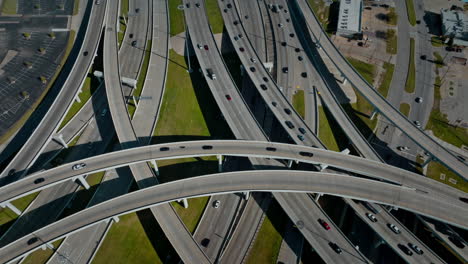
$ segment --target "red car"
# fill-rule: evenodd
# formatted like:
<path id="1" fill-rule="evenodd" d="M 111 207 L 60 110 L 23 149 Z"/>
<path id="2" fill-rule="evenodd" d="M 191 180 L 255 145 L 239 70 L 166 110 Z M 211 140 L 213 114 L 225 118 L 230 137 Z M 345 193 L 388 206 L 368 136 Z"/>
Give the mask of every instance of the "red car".
<path id="1" fill-rule="evenodd" d="M 330 230 L 330 227 L 328 223 L 322 219 L 318 219 L 318 221 L 323 227 L 324 228 L 327 230 Z"/>
<path id="2" fill-rule="evenodd" d="M 232 100 L 230 99 L 232 99 L 230 95 L 227 94 L 226 97 L 227 100 L 230 101 Z"/>
<path id="3" fill-rule="evenodd" d="M 208 45 L 204 45 L 204 49 L 207 50 L 209 50 Z"/>

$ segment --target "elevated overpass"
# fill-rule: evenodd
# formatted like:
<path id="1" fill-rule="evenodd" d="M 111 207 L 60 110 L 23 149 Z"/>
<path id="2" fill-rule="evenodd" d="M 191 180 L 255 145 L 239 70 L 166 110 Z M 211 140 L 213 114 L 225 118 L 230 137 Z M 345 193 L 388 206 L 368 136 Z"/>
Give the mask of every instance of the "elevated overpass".
<path id="1" fill-rule="evenodd" d="M 151 207 L 158 204 L 170 202 L 179 199 L 225 193 L 250 191 L 287 192 L 311 192 L 345 196 L 350 198 L 373 201 L 417 211 L 422 214 L 426 211 L 438 211 L 438 215 L 450 216 L 450 222 L 468 223 L 468 214 L 466 208 L 454 206 L 439 199 L 429 197 L 424 193 L 418 192 L 406 187 L 343 175 L 331 174 L 316 172 L 294 171 L 245 171 L 207 175 L 158 185 L 133 192 L 86 209 L 43 228 L 16 241 L 0 249 L 0 262 L 4 263 L 12 261 L 41 246 L 78 231 L 90 225 L 96 224 L 112 217 Z"/>

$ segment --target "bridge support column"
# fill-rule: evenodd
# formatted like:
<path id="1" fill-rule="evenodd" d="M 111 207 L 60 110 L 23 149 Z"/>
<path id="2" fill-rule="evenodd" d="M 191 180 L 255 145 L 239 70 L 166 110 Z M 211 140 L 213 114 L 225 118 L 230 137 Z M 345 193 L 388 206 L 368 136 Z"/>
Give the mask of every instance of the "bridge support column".
<path id="1" fill-rule="evenodd" d="M 342 227 L 344 222 L 347 211 L 349 207 L 349 204 L 347 203 L 345 203 L 345 205 L 342 211 L 339 222 L 339 227 Z"/>
<path id="2" fill-rule="evenodd" d="M 22 212 L 19 209 L 9 202 L 6 202 L 1 204 L 0 205 L 3 208 L 8 208 L 12 211 L 19 216 L 20 216 Z"/>
<path id="3" fill-rule="evenodd" d="M 390 212 L 393 210 L 397 211 L 398 209 L 398 207 L 391 206 L 388 210 Z"/>
<path id="4" fill-rule="evenodd" d="M 75 101 L 79 103 L 81 103 L 81 100 L 79 96 L 79 92 L 75 98 Z"/>
<path id="5" fill-rule="evenodd" d="M 381 245 L 385 244 L 385 241 L 381 239 L 380 238 L 377 242 L 377 243 L 374 244 L 374 249 L 376 249 Z"/>
<path id="6" fill-rule="evenodd" d="M 54 139 L 65 148 L 68 148 L 68 146 L 65 141 L 63 137 L 63 134 L 59 134 L 55 136 Z"/>
<path id="7" fill-rule="evenodd" d="M 243 192 L 244 196 L 244 199 L 247 200 L 248 200 L 250 196 L 250 192 Z"/>
<path id="8" fill-rule="evenodd" d="M 221 172 L 222 172 L 222 157 L 223 159 L 222 155 L 217 155 L 218 163 L 218 171 Z"/>
<path id="9" fill-rule="evenodd" d="M 242 76 L 244 76 L 244 73 L 245 69 L 243 65 L 241 63 L 240 68 L 241 77 Z"/>
<path id="10" fill-rule="evenodd" d="M 320 172 L 321 171 L 325 170 L 328 166 L 328 164 L 319 164 L 320 168 Z M 341 153 L 346 154 L 346 155 L 350 153 L 350 150 L 346 148 L 347 149 L 342 150 Z"/>
<path id="11" fill-rule="evenodd" d="M 324 194 L 321 193 L 317 193 L 315 199 L 316 202 L 318 202 L 319 198 Z"/>
<path id="12" fill-rule="evenodd" d="M 183 206 L 186 210 L 189 206 L 188 201 L 185 197 L 184 199 L 181 199 L 177 200 L 177 202 L 182 203 Z"/>
<path id="13" fill-rule="evenodd" d="M 113 216 L 112 219 L 115 223 L 118 223 L 120 220 L 118 216 Z"/>
<path id="14" fill-rule="evenodd" d="M 290 168 L 292 167 L 293 161 L 294 160 L 288 160 L 288 162 L 287 167 Z"/>
<path id="15" fill-rule="evenodd" d="M 433 159 L 432 155 L 429 155 L 429 156 L 424 162 L 421 166 L 423 169 L 432 161 L 433 161 Z"/>
<path id="16" fill-rule="evenodd" d="M 151 164 L 153 165 L 153 168 L 157 176 L 159 176 L 159 170 L 157 165 L 156 160 L 151 160 Z"/>
<path id="17" fill-rule="evenodd" d="M 90 187 L 83 175 L 82 175 L 75 177 L 71 180 L 75 181 L 78 180 L 83 187 L 84 187 L 87 191 Z"/>
<path id="18" fill-rule="evenodd" d="M 376 110 L 375 108 L 371 114 L 370 119 L 371 120 L 373 120 L 377 114 L 378 112 L 377 108 Z"/>
<path id="19" fill-rule="evenodd" d="M 52 243 L 45 243 L 47 244 L 43 244 L 41 247 L 42 250 L 45 250 L 49 248 L 50 249 L 55 249 L 55 248 Z"/>

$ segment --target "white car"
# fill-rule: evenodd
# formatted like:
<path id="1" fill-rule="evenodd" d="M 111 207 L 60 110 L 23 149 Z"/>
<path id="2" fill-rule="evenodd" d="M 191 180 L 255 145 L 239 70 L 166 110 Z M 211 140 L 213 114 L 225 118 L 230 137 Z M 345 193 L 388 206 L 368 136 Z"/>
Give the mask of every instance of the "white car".
<path id="1" fill-rule="evenodd" d="M 372 214 L 370 213 L 366 213 L 366 216 L 373 222 L 377 222 L 377 218 Z"/>
<path id="2" fill-rule="evenodd" d="M 84 163 L 80 163 L 73 165 L 72 169 L 75 170 L 80 170 L 86 167 L 86 164 Z"/>
<path id="3" fill-rule="evenodd" d="M 256 63 L 256 59 L 252 57 L 250 59 L 252 63 Z"/>
<path id="4" fill-rule="evenodd" d="M 213 204 L 214 209 L 215 208 L 219 208 L 220 204 L 220 201 L 219 200 L 215 200 Z"/>
<path id="5" fill-rule="evenodd" d="M 197 44 L 197 46 L 199 49 L 203 49 L 203 45 L 199 44 Z"/>
<path id="6" fill-rule="evenodd" d="M 387 224 L 388 227 L 396 234 L 400 234 L 401 232 L 398 227 L 393 224 Z"/>
<path id="7" fill-rule="evenodd" d="M 415 99 L 416 103 L 422 103 L 423 101 L 424 100 L 420 97 L 418 97 Z"/>

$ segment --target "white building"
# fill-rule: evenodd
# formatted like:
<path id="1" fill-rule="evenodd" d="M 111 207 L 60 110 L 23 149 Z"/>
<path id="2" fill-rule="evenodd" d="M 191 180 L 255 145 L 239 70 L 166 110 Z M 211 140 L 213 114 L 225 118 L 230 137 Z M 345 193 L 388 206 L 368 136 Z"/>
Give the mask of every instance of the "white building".
<path id="1" fill-rule="evenodd" d="M 356 34 L 361 34 L 361 30 L 362 4 L 362 0 L 341 0 L 340 2 L 339 15 L 337 29 L 337 34 L 342 36 L 351 37 Z"/>

